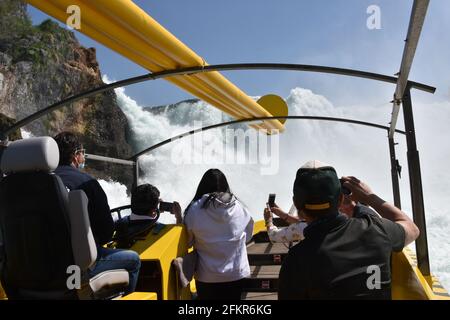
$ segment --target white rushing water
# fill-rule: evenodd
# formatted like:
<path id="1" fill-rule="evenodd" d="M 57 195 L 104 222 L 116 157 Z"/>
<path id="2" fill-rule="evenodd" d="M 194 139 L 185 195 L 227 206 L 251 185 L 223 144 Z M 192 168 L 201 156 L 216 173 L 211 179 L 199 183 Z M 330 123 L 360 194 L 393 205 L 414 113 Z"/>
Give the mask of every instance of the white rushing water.
<path id="1" fill-rule="evenodd" d="M 224 153 L 234 152 L 238 157 L 244 155 L 244 150 L 236 150 L 231 143 L 224 143 L 226 135 L 225 129 L 214 129 L 199 135 L 202 145 L 190 138 L 185 138 L 166 145 L 142 157 L 139 164 L 144 171 L 139 183 L 153 183 L 161 192 L 161 197 L 167 201 L 179 201 L 184 209 L 194 194 L 201 177 L 206 170 L 213 167 L 221 169 L 227 177 L 232 190 L 250 209 L 255 220 L 262 219 L 262 212 L 269 193 L 277 193 L 277 203 L 287 211 L 291 205 L 292 188 L 296 170 L 308 160 L 317 159 L 332 164 L 340 175 L 353 175 L 368 183 L 376 193 L 388 201 L 392 201 L 389 153 L 385 131 L 372 128 L 333 122 L 287 120 L 285 132 L 272 139 L 279 142 L 279 151 L 271 154 L 272 164 L 277 161 L 279 169 L 272 175 L 261 175 L 262 170 L 268 163 L 249 164 L 223 163 Z M 450 289 L 450 243 L 447 239 L 447 234 L 450 230 L 450 210 L 446 202 L 450 188 L 450 173 L 445 166 L 450 158 L 450 147 L 447 141 L 450 131 L 446 121 L 450 116 L 450 102 L 444 102 L 436 105 L 414 105 L 418 148 L 420 152 L 427 221 L 427 228 L 432 270 L 446 287 Z M 123 89 L 117 89 L 118 102 L 130 122 L 135 151 L 139 151 L 161 141 L 194 128 L 222 122 L 230 118 L 203 102 L 183 103 L 160 114 L 156 115 L 146 111 L 127 95 Z M 390 104 L 373 107 L 363 106 L 336 107 L 324 97 L 302 88 L 294 88 L 286 99 L 290 115 L 312 115 L 349 118 L 387 125 L 391 110 Z M 406 155 L 406 142 L 403 136 L 397 136 L 397 156 L 403 168 L 401 181 L 402 207 L 411 216 L 411 210 Z M 123 185 L 102 181 L 112 207 L 130 203 Z M 161 217 L 161 222 L 174 222 L 174 218 L 165 212 Z M 202 154 L 207 163 L 192 163 L 202 159 Z M 268 137 L 259 135 L 260 142 Z M 189 157 L 191 163 L 185 163 Z"/>

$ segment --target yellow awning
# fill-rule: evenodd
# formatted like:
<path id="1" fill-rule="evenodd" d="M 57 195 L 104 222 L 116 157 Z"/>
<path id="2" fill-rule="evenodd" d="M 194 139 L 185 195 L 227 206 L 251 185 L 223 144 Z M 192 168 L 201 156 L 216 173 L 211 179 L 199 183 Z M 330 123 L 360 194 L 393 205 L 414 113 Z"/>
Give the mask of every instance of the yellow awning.
<path id="1" fill-rule="evenodd" d="M 130 0 L 26 0 L 32 5 L 65 24 L 69 16 L 66 9 L 72 5 L 78 5 L 81 11 L 81 27 L 79 31 L 102 44 L 152 72 L 208 65 L 205 61 Z M 273 116 L 266 109 L 256 102 L 218 72 L 209 72 L 191 75 L 175 76 L 165 79 L 237 119 Z M 268 130 L 276 129 L 282 132 L 285 126 L 278 120 L 267 120 L 251 126 Z"/>

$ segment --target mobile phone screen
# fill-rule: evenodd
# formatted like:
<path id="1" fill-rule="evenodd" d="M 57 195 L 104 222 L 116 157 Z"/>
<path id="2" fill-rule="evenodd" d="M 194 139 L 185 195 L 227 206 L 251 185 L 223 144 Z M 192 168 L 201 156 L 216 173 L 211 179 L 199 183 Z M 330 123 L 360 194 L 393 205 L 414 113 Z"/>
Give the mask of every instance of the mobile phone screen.
<path id="1" fill-rule="evenodd" d="M 173 203 L 167 202 L 165 202 L 161 201 L 160 203 L 159 210 L 162 212 L 170 212 L 172 211 Z"/>
<path id="2" fill-rule="evenodd" d="M 275 203 L 276 194 L 269 194 L 269 197 L 268 202 L 270 207 L 272 207 L 276 204 Z"/>

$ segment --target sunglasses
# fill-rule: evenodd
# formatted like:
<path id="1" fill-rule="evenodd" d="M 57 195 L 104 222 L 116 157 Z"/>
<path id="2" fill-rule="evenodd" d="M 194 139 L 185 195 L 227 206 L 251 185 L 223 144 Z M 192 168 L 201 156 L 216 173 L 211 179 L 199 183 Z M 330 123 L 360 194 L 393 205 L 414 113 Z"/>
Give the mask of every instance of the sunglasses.
<path id="1" fill-rule="evenodd" d="M 84 148 L 79 148 L 81 149 L 76 149 L 75 152 L 75 154 L 79 154 L 80 153 L 84 155 L 85 155 L 86 151 Z"/>

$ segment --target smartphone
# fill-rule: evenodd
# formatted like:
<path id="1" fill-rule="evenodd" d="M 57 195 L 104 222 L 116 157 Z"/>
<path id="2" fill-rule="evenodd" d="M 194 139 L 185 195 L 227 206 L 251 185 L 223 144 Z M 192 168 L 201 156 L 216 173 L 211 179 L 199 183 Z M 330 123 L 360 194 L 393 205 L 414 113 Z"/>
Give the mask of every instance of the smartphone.
<path id="1" fill-rule="evenodd" d="M 342 179 L 340 179 L 342 193 L 347 196 L 350 196 L 352 193 L 350 189 L 344 186 L 344 182 L 346 182 Z"/>
<path id="2" fill-rule="evenodd" d="M 160 212 L 172 212 L 173 208 L 173 202 L 165 202 L 161 201 L 159 205 L 159 208 Z"/>
<path id="3" fill-rule="evenodd" d="M 273 207 L 275 206 L 275 202 L 276 194 L 269 194 L 269 195 L 268 201 L 269 207 Z"/>

